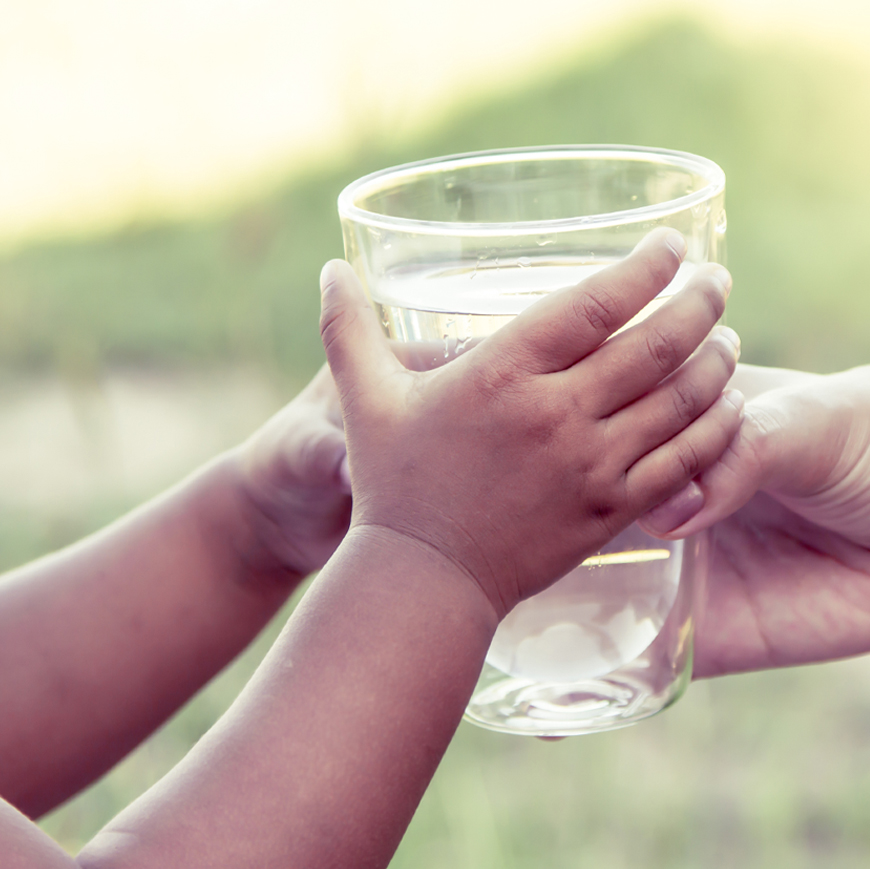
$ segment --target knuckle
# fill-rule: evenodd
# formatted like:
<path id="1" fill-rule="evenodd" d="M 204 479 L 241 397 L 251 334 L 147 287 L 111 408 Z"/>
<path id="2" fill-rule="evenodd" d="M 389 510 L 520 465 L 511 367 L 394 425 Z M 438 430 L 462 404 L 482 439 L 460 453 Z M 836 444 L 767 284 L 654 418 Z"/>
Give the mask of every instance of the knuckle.
<path id="1" fill-rule="evenodd" d="M 703 468 L 703 460 L 701 454 L 690 441 L 686 440 L 678 444 L 676 450 L 676 458 L 686 477 L 691 479 L 697 476 Z"/>
<path id="2" fill-rule="evenodd" d="M 572 312 L 575 319 L 582 325 L 588 324 L 598 334 L 604 336 L 610 335 L 620 323 L 618 306 L 615 295 L 606 288 L 600 286 L 575 295 L 572 300 Z"/>
<path id="3" fill-rule="evenodd" d="M 698 388 L 694 384 L 687 382 L 675 382 L 671 387 L 670 394 L 677 419 L 684 422 L 694 419 L 697 415 L 702 403 Z"/>
<path id="4" fill-rule="evenodd" d="M 654 363 L 663 374 L 668 374 L 675 370 L 682 360 L 679 347 L 674 342 L 671 336 L 658 327 L 649 324 L 646 329 L 646 342 L 649 355 Z"/>

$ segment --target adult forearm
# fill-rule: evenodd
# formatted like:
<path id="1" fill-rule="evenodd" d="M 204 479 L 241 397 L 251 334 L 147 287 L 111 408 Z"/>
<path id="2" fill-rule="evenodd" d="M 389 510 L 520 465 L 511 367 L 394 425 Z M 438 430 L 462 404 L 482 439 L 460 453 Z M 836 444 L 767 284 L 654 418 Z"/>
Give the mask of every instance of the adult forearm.
<path id="1" fill-rule="evenodd" d="M 88 869 L 124 867 L 234 867 L 285 865 L 312 867 L 386 866 L 455 730 L 474 685 L 498 619 L 488 600 L 464 573 L 425 546 L 369 529 L 351 534 L 315 582 L 252 681 L 226 715 L 167 777 L 119 816 L 85 848 L 79 859 Z"/>
<path id="2" fill-rule="evenodd" d="M 159 725 L 229 661 L 256 635 L 301 578 L 277 570 L 274 565 L 244 561 L 243 529 L 230 538 L 224 529 L 245 527 L 235 519 L 240 508 L 234 480 L 234 456 L 228 455 L 166 494 L 86 540 L 7 575 L 0 583 L 0 755 L 0 794 L 27 813 L 35 816 L 58 804 L 102 774 Z"/>

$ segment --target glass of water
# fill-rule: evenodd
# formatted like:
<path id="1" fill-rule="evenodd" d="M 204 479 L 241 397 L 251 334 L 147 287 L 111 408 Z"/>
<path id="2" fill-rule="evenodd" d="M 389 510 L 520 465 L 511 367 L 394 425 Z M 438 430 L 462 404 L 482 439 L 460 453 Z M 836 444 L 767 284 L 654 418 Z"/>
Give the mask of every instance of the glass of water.
<path id="1" fill-rule="evenodd" d="M 713 162 L 695 155 L 659 149 L 596 145 L 504 150 L 452 156 L 387 169 L 356 180 L 338 199 L 346 254 L 405 364 L 420 370 L 437 367 L 462 354 L 548 292 L 574 284 L 629 253 L 650 230 L 663 225 L 679 229 L 688 241 L 688 253 L 673 282 L 634 319 L 642 319 L 681 287 L 701 263 L 725 260 L 724 172 Z M 465 718 L 493 730 L 542 736 L 561 736 L 620 728 L 660 711 L 680 697 L 692 676 L 693 600 L 701 592 L 706 564 L 705 535 L 674 542 L 656 540 L 633 525 L 547 590 L 516 606 L 499 625 Z"/>

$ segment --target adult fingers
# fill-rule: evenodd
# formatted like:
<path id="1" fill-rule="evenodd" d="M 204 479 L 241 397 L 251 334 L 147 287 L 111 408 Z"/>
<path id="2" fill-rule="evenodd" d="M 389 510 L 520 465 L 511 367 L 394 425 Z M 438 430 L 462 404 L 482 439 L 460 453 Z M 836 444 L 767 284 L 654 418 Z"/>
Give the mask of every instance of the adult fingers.
<path id="1" fill-rule="evenodd" d="M 614 442 L 634 452 L 632 461 L 671 439 L 711 406 L 722 393 L 734 372 L 739 354 L 739 337 L 728 327 L 717 327 L 694 355 L 675 372 L 645 396 L 610 417 L 608 421 Z"/>
<path id="2" fill-rule="evenodd" d="M 692 355 L 722 315 L 731 284 L 730 276 L 724 268 L 716 264 L 708 264 L 699 267 L 686 286 L 644 320 L 618 335 L 598 350 L 589 362 L 593 370 L 584 370 L 584 376 L 591 374 L 595 389 L 594 405 L 599 416 L 608 416 L 641 397 L 674 372 Z"/>
<path id="3" fill-rule="evenodd" d="M 740 426 L 744 403 L 743 396 L 735 390 L 728 390 L 703 414 L 678 435 L 634 463 L 626 472 L 626 483 L 639 502 L 649 504 L 648 510 L 681 491 L 696 477 L 713 464 L 726 450 Z"/>
<path id="4" fill-rule="evenodd" d="M 325 265 L 321 274 L 321 295 L 322 306 L 320 328 L 328 363 L 343 403 L 360 391 L 376 387 L 387 376 L 403 369 L 391 351 L 388 342 L 355 274 L 349 264 L 341 260 L 332 260 Z"/>
<path id="5" fill-rule="evenodd" d="M 555 372 L 569 368 L 601 344 L 612 334 L 624 325 L 672 281 L 685 254 L 686 244 L 681 234 L 673 229 L 659 228 L 643 239 L 628 257 L 601 270 L 575 286 L 553 292 L 527 309 L 483 343 L 484 352 L 500 355 L 520 365 L 527 373 L 536 374 Z"/>
<path id="6" fill-rule="evenodd" d="M 782 442 L 785 436 L 784 417 L 779 407 L 760 401 L 747 403 L 745 417 L 736 436 L 719 459 L 702 473 L 691 485 L 690 491 L 682 491 L 660 504 L 641 519 L 642 524 L 651 534 L 672 539 L 684 537 L 709 527 L 744 506 L 767 482 L 771 475 L 787 473 L 791 457 Z M 800 471 L 791 462 L 792 473 Z"/>

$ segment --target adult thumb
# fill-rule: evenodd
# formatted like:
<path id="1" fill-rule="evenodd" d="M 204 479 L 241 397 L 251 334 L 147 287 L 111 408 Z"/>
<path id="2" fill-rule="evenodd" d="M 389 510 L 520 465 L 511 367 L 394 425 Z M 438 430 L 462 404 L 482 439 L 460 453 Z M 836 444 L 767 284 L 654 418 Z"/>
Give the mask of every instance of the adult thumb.
<path id="1" fill-rule="evenodd" d="M 321 273 L 321 310 L 320 329 L 328 363 L 340 396 L 345 399 L 348 395 L 374 385 L 401 367 L 393 354 L 355 273 L 348 263 L 342 260 L 332 260 L 325 265 Z"/>

